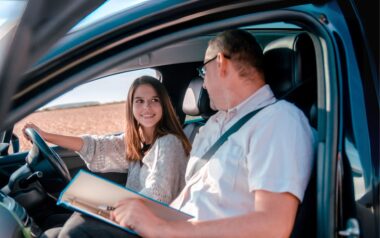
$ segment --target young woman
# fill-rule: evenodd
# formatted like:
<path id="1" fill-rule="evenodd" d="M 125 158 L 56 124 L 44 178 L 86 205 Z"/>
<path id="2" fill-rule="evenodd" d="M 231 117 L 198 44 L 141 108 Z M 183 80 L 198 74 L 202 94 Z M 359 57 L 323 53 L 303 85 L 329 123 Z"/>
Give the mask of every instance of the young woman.
<path id="1" fill-rule="evenodd" d="M 128 172 L 128 176 L 126 186 L 147 196 L 169 204 L 178 194 L 184 186 L 184 176 L 187 163 L 187 158 L 191 149 L 191 145 L 183 132 L 167 93 L 163 85 L 155 78 L 148 76 L 142 76 L 134 81 L 129 91 L 126 103 L 126 124 L 125 133 L 117 136 L 94 136 L 86 135 L 81 137 L 65 136 L 44 131 L 32 123 L 28 123 L 24 126 L 24 130 L 29 127 L 33 128 L 48 142 L 76 151 L 85 162 L 90 170 L 96 172 Z"/>

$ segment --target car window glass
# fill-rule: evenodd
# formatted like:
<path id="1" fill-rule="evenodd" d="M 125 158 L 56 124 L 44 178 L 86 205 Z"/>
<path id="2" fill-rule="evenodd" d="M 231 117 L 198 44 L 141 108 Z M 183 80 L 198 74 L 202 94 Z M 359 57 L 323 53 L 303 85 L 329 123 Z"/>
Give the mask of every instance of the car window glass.
<path id="1" fill-rule="evenodd" d="M 81 135 L 85 134 L 102 135 L 118 133 L 124 131 L 125 111 L 125 101 L 130 86 L 135 78 L 144 75 L 148 75 L 159 78 L 157 72 L 151 69 L 146 69 L 120 73 L 98 79 L 79 86 L 43 106 L 35 112 L 29 115 L 15 125 L 14 132 L 18 137 L 20 141 L 20 151 L 25 151 L 31 149 L 31 144 L 26 140 L 22 134 L 22 127 L 27 122 L 33 122 L 42 129 L 54 133 L 58 133 L 66 135 Z"/>
<path id="2" fill-rule="evenodd" d="M 98 8 L 86 17 L 75 26 L 72 28 L 70 32 L 73 32 L 84 28 L 105 18 L 113 15 L 130 8 L 136 7 L 141 4 L 148 1 L 149 0 L 130 0 L 126 1 L 112 0 L 108 0 Z"/>

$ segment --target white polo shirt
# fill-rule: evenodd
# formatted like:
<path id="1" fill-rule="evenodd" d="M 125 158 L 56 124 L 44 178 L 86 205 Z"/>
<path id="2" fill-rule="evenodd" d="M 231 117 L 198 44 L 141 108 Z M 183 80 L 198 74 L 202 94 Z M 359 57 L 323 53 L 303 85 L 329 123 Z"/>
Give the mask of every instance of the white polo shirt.
<path id="1" fill-rule="evenodd" d="M 296 106 L 283 100 L 277 102 L 271 105 L 276 100 L 269 86 L 265 85 L 236 107 L 227 111 L 220 111 L 211 117 L 195 138 L 186 173 L 186 183 L 185 187 L 177 199 L 173 202 L 172 206 L 194 216 L 196 220 L 211 220 L 245 214 L 254 210 L 254 192 L 259 189 L 274 192 L 289 192 L 302 201 L 303 197 L 311 172 L 313 160 L 313 141 L 312 130 L 306 117 Z M 195 164 L 224 132 L 242 117 L 252 110 L 268 105 L 247 122 L 224 143 L 201 169 L 190 178 L 189 174 Z"/>

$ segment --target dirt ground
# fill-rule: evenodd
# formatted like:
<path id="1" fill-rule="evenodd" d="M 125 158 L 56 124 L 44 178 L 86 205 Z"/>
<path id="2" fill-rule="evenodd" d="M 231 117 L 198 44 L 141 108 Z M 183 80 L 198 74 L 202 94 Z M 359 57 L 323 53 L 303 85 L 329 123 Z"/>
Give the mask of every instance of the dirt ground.
<path id="1" fill-rule="evenodd" d="M 24 137 L 21 130 L 26 122 L 33 122 L 42 129 L 50 132 L 68 135 L 80 135 L 85 134 L 102 135 L 116 132 L 120 132 L 124 130 L 125 110 L 125 103 L 115 103 L 117 104 L 112 104 L 66 109 L 60 109 L 49 111 L 42 111 L 33 113 L 19 122 L 15 126 L 15 134 L 20 138 L 20 150 L 23 151 L 31 149 L 31 145 Z"/>

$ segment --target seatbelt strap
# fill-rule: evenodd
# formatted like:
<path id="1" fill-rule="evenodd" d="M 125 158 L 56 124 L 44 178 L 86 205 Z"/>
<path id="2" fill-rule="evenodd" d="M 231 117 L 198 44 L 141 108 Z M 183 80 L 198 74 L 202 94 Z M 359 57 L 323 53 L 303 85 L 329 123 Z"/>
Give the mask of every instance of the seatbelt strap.
<path id="1" fill-rule="evenodd" d="M 276 101 L 272 103 L 260 108 L 253 111 L 252 111 L 244 116 L 240 119 L 225 132 L 208 150 L 196 163 L 189 174 L 190 176 L 191 177 L 204 166 L 215 153 L 223 143 L 227 140 L 229 136 L 237 131 L 250 119 L 260 111 L 266 107 L 273 104 L 277 102 L 278 101 Z"/>

